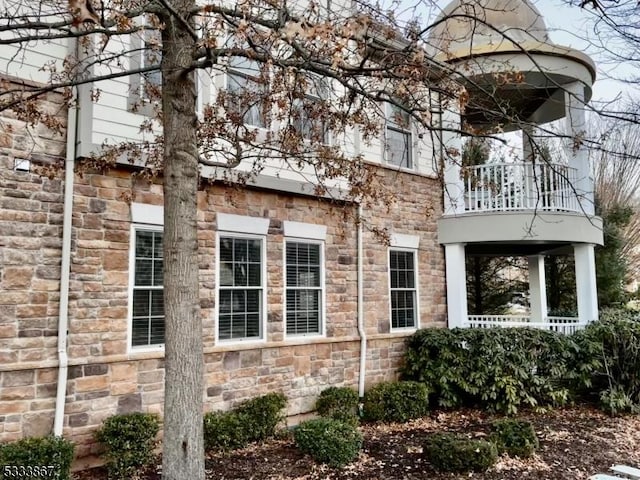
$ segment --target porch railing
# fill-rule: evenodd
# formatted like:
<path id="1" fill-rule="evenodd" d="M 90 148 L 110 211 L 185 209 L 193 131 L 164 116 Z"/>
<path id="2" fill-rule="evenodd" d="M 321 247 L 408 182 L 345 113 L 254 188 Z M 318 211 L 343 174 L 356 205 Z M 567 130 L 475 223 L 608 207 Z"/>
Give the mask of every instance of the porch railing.
<path id="1" fill-rule="evenodd" d="M 575 169 L 561 164 L 536 164 L 528 163 L 498 163 L 464 167 L 461 172 L 465 186 L 465 212 L 530 210 L 547 211 L 572 211 L 581 213 L 579 201 L 575 191 L 577 173 Z"/>
<path id="2" fill-rule="evenodd" d="M 572 317 L 547 317 L 544 322 L 533 321 L 530 317 L 526 316 L 502 315 L 469 315 L 466 322 L 462 323 L 464 327 L 472 328 L 515 327 L 524 327 L 535 328 L 554 331 L 564 334 L 571 334 L 585 327 L 585 324 L 580 322 L 578 318 Z"/>

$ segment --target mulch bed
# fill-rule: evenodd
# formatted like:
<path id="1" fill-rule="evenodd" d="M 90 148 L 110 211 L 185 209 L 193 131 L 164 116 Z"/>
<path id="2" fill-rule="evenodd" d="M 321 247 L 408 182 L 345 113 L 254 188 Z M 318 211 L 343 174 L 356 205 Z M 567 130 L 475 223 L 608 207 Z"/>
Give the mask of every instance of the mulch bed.
<path id="1" fill-rule="evenodd" d="M 364 480 L 385 479 L 423 479 L 435 480 L 471 478 L 481 480 L 573 480 L 586 479 L 593 474 L 606 471 L 613 464 L 620 463 L 640 467 L 640 416 L 628 416 L 613 418 L 589 407 L 580 407 L 541 413 L 525 413 L 520 416 L 532 422 L 540 440 L 540 449 L 533 458 L 525 460 L 503 456 L 494 467 L 484 473 L 460 474 L 437 473 L 422 456 L 423 439 L 431 433 L 447 431 L 464 433 L 479 438 L 487 435 L 490 423 L 496 416 L 473 410 L 435 413 L 429 417 L 404 424 L 366 425 L 360 427 L 365 437 L 364 448 L 357 461 L 342 469 L 333 469 L 316 463 L 309 457 L 298 452 L 291 439 L 274 440 L 260 445 L 254 445 L 231 453 L 210 455 L 206 461 L 207 479 L 234 480 L 259 480 L 264 479 L 285 480 L 344 479 Z M 104 480 L 107 476 L 102 468 L 76 473 L 77 480 Z M 149 469 L 140 479 L 145 480 L 160 479 L 160 466 Z"/>

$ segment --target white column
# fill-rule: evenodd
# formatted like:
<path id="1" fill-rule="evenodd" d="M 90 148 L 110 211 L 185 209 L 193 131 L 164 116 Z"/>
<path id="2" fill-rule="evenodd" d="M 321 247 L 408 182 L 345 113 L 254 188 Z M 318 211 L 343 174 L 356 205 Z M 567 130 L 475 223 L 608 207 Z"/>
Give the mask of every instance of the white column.
<path id="1" fill-rule="evenodd" d="M 566 145 L 566 152 L 569 159 L 569 166 L 575 169 L 577 180 L 573 186 L 578 196 L 581 207 L 586 214 L 593 215 L 595 210 L 594 208 L 593 181 L 589 167 L 589 161 L 588 152 L 583 141 L 586 132 L 584 85 L 579 82 L 575 82 L 565 87 L 565 113 L 566 128 L 569 139 Z"/>
<path id="2" fill-rule="evenodd" d="M 578 315 L 580 323 L 588 323 L 598 319 L 598 308 L 596 278 L 594 247 L 595 246 L 591 244 L 576 244 L 574 247 L 575 265 Z"/>
<path id="3" fill-rule="evenodd" d="M 463 213 L 465 209 L 465 200 L 464 195 L 465 191 L 464 182 L 461 177 L 462 143 L 460 112 L 455 105 L 442 105 L 441 122 L 442 129 L 441 134 L 442 161 L 444 170 L 444 215 L 452 215 Z M 456 102 L 453 99 L 451 103 Z"/>
<path id="4" fill-rule="evenodd" d="M 547 314 L 546 277 L 545 278 L 544 255 L 528 256 L 528 265 L 530 296 L 530 313 L 532 322 L 546 322 Z"/>
<path id="5" fill-rule="evenodd" d="M 462 327 L 466 325 L 467 317 L 467 296 L 466 281 L 465 258 L 465 248 L 464 244 L 446 244 L 445 249 L 446 277 L 447 295 L 448 323 L 449 328 Z"/>

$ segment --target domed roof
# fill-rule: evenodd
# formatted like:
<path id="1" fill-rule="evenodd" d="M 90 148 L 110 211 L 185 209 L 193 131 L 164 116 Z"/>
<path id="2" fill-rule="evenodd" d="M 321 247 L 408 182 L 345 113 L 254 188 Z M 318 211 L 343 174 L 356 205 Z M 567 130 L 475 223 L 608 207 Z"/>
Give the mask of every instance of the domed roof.
<path id="1" fill-rule="evenodd" d="M 527 0 L 453 0 L 442 12 L 435 22 L 435 26 L 429 37 L 429 43 L 437 58 L 450 61 L 482 55 L 510 52 L 540 52 L 571 57 L 593 68 L 593 63 L 586 55 L 568 48 L 553 44 L 550 40 L 547 28 L 540 12 Z"/>

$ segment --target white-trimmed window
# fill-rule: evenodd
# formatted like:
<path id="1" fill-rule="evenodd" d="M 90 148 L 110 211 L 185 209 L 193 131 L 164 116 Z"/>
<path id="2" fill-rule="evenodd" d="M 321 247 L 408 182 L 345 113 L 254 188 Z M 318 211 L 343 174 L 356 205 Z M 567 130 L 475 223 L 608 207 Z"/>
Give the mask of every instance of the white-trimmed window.
<path id="1" fill-rule="evenodd" d="M 329 87 L 326 81 L 320 78 L 313 77 L 305 81 L 312 83 L 307 89 L 303 99 L 294 100 L 292 107 L 292 119 L 291 123 L 294 129 L 306 140 L 315 143 L 319 143 L 325 145 L 329 144 L 329 138 L 327 126 L 325 120 L 326 115 L 322 108 L 322 104 L 328 97 L 329 91 Z"/>
<path id="2" fill-rule="evenodd" d="M 227 89 L 230 96 L 230 102 L 226 107 L 242 116 L 244 124 L 261 128 L 266 128 L 269 123 L 269 117 L 268 112 L 264 106 L 263 98 L 267 87 L 262 79 L 261 64 L 255 61 L 242 57 L 230 57 L 227 73 Z"/>
<path id="3" fill-rule="evenodd" d="M 304 335 L 320 335 L 323 331 L 323 247 L 322 242 L 305 240 L 291 239 L 285 241 L 285 308 L 286 332 L 287 336 Z"/>
<path id="4" fill-rule="evenodd" d="M 136 225 L 132 226 L 132 267 L 131 316 L 131 348 L 140 348 L 164 345 L 165 323 L 163 292 L 163 236 L 162 227 Z"/>
<path id="5" fill-rule="evenodd" d="M 219 340 L 257 340 L 263 338 L 262 325 L 262 320 L 264 313 L 264 275 L 265 271 L 264 256 L 264 238 L 241 237 L 221 234 L 219 238 L 219 257 L 218 336 Z"/>
<path id="6" fill-rule="evenodd" d="M 398 107 L 388 103 L 386 104 L 387 114 L 387 118 L 385 130 L 385 140 L 384 145 L 386 162 L 391 165 L 402 168 L 412 169 L 414 164 L 413 159 L 413 143 L 411 127 L 411 119 L 409 114 Z"/>
<path id="7" fill-rule="evenodd" d="M 162 79 L 160 70 L 160 66 L 162 55 L 161 36 L 160 31 L 146 28 L 138 32 L 131 35 L 131 68 L 136 69 L 148 67 L 158 67 L 156 69 L 135 75 L 130 75 L 130 85 L 129 108 L 137 111 L 146 115 L 150 115 L 152 111 L 149 105 L 150 101 L 159 101 L 158 95 L 162 85 Z M 145 25 L 150 24 L 146 20 Z"/>
<path id="8" fill-rule="evenodd" d="M 416 251 L 412 249 L 391 248 L 389 251 L 389 259 L 391 314 L 391 329 L 400 329 L 417 328 L 418 324 L 417 283 Z"/>

